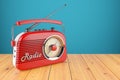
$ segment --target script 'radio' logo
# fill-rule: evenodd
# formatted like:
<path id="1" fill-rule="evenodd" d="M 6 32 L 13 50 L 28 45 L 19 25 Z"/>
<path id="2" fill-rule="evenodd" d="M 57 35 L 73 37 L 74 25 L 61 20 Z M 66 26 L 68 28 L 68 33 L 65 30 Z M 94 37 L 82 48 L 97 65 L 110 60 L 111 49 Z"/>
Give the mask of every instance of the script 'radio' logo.
<path id="1" fill-rule="evenodd" d="M 28 61 L 32 59 L 41 57 L 43 55 L 41 53 L 35 52 L 35 53 L 30 55 L 29 53 L 25 53 L 25 55 L 21 57 L 21 62 L 25 62 L 24 61 L 28 60 Z"/>

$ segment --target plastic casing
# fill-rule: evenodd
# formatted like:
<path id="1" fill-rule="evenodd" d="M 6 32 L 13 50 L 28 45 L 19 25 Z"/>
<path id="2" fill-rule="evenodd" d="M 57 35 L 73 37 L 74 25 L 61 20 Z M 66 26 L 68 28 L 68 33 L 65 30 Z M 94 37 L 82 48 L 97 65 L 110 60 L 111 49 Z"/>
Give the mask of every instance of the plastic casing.
<path id="1" fill-rule="evenodd" d="M 13 65 L 14 63 L 14 66 L 20 70 L 25 70 L 34 68 L 42 66 L 44 66 L 57 63 L 65 61 L 66 59 L 67 54 L 65 53 L 67 53 L 66 50 L 66 42 L 65 37 L 61 32 L 53 30 L 45 30 L 41 31 L 37 31 L 22 33 L 24 34 L 20 35 L 17 41 L 15 46 L 16 50 L 14 54 L 13 61 L 14 59 Z M 53 36 L 53 35 L 61 37 L 64 43 L 64 47 L 63 51 L 61 55 L 58 59 L 54 60 L 50 60 L 45 57 L 43 47 L 44 47 L 44 43 L 45 41 L 48 37 Z M 32 60 L 25 60 L 23 63 L 21 60 L 22 57 L 25 56 L 25 53 L 30 53 L 28 54 L 33 55 L 35 52 L 36 54 L 36 52 L 41 54 L 41 57 L 30 59 Z M 14 49 L 13 50 L 14 52 Z"/>

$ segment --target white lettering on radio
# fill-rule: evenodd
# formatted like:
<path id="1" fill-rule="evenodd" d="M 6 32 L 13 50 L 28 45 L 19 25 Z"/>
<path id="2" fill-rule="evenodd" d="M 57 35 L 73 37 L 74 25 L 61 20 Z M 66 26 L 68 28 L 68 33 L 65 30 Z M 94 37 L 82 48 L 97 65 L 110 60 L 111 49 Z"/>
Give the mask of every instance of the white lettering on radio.
<path id="1" fill-rule="evenodd" d="M 43 55 L 41 53 L 35 52 L 35 53 L 30 55 L 29 53 L 24 53 L 26 54 L 22 57 L 21 58 L 21 62 L 24 62 L 26 60 L 31 60 L 32 59 L 41 57 Z"/>

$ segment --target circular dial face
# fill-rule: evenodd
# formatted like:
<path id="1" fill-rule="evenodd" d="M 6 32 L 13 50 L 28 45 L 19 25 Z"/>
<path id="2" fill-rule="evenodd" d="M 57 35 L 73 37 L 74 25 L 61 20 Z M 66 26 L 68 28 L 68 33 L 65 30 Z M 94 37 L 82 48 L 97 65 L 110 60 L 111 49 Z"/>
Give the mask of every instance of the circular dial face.
<path id="1" fill-rule="evenodd" d="M 48 38 L 45 43 L 44 48 L 44 52 L 46 57 L 51 58 L 59 57 L 62 53 L 63 49 L 63 42 L 61 38 L 57 36 L 53 36 L 49 38 Z"/>

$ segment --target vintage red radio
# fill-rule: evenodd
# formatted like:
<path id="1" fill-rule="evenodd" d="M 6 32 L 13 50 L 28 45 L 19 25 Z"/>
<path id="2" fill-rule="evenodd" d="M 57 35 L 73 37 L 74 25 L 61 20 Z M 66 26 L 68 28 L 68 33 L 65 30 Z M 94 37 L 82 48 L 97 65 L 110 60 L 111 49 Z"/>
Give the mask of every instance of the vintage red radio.
<path id="1" fill-rule="evenodd" d="M 17 21 L 15 25 L 15 26 L 12 27 L 12 39 L 11 44 L 13 48 L 13 65 L 17 68 L 21 70 L 31 69 L 33 68 L 47 65 L 61 62 L 65 61 L 66 57 L 66 43 L 64 34 L 59 31 L 55 30 L 52 26 L 51 30 L 46 30 L 44 29 L 40 30 L 40 29 L 32 31 L 30 30 L 33 28 L 37 25 L 41 23 L 50 23 L 60 25 L 62 26 L 62 22 L 57 20 L 51 20 L 46 18 L 44 19 L 39 19 L 27 20 Z M 14 38 L 14 27 L 16 26 L 20 26 L 24 24 L 28 24 L 30 23 L 34 23 L 33 25 L 26 29 L 26 31 L 21 33 L 17 35 L 15 39 Z"/>

